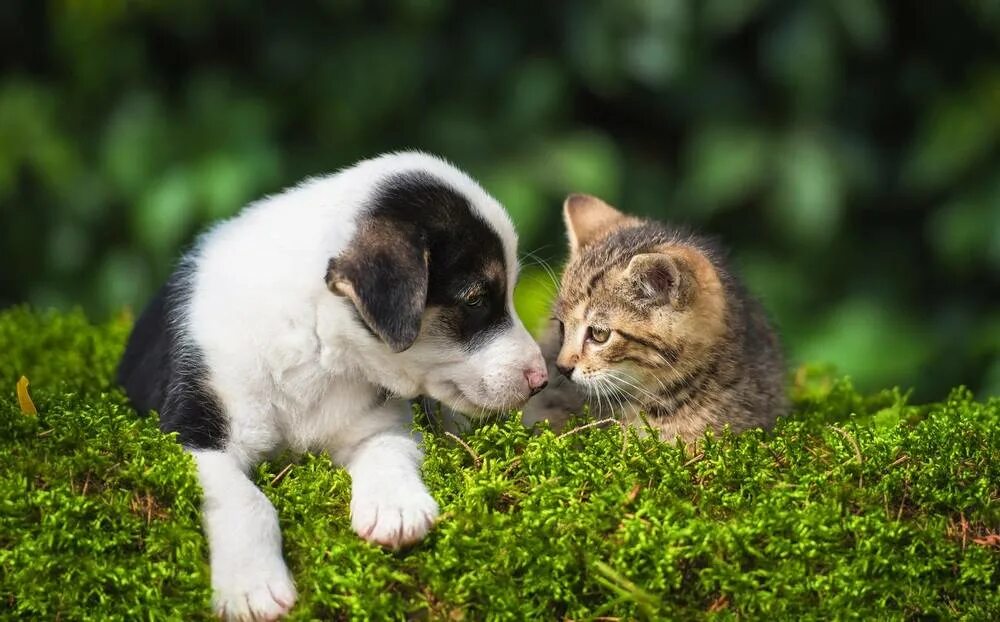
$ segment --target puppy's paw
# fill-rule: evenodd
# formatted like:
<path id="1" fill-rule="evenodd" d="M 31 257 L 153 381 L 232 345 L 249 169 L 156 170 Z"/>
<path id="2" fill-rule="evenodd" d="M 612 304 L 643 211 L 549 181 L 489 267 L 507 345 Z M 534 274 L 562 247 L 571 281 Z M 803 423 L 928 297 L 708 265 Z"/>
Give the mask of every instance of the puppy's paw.
<path id="1" fill-rule="evenodd" d="M 283 562 L 280 558 L 277 562 L 259 566 L 254 565 L 241 568 L 230 567 L 217 573 L 213 567 L 213 609 L 222 620 L 245 622 L 275 621 L 286 615 L 294 604 L 297 596 L 295 587 Z"/>
<path id="2" fill-rule="evenodd" d="M 428 492 L 422 482 L 417 481 L 410 483 L 389 483 L 355 488 L 351 502 L 351 519 L 353 529 L 363 538 L 369 541 L 394 550 L 416 543 L 424 537 L 433 525 L 439 511 L 438 505 Z"/>

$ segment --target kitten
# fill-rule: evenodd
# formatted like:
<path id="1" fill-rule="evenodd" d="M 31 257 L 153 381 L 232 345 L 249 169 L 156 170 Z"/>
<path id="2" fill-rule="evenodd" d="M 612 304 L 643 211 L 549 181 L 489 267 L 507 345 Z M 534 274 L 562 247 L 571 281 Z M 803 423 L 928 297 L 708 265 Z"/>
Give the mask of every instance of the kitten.
<path id="1" fill-rule="evenodd" d="M 720 430 L 727 425 L 735 432 L 754 427 L 768 428 L 787 408 L 781 347 L 760 305 L 725 266 L 721 252 L 710 241 L 656 222 L 625 215 L 597 198 L 571 194 L 563 206 L 571 253 L 554 306 L 554 322 L 541 342 L 553 379 L 557 371 L 567 378 L 538 395 L 523 412 L 526 425 L 546 418 L 556 429 L 588 403 L 594 416 L 613 416 L 641 430 L 644 417 L 665 441 L 679 438 L 689 443 L 701 437 L 706 429 Z"/>

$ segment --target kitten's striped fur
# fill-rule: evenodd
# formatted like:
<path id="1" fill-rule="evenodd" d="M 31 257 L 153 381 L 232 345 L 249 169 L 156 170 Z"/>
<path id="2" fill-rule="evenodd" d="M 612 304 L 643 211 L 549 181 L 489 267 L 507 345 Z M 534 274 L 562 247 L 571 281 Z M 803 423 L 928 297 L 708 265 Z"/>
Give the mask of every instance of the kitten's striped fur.
<path id="1" fill-rule="evenodd" d="M 655 222 L 627 216 L 594 197 L 571 195 L 564 206 L 571 253 L 553 310 L 554 319 L 542 343 L 552 379 L 558 369 L 567 377 L 533 399 L 525 411 L 525 423 L 547 419 L 558 428 L 588 400 L 594 416 L 614 416 L 642 428 L 640 411 L 665 441 L 678 437 L 689 442 L 701 436 L 706 429 L 770 427 L 777 416 L 785 413 L 784 372 L 779 342 L 761 307 L 726 266 L 722 252 L 708 239 Z"/>

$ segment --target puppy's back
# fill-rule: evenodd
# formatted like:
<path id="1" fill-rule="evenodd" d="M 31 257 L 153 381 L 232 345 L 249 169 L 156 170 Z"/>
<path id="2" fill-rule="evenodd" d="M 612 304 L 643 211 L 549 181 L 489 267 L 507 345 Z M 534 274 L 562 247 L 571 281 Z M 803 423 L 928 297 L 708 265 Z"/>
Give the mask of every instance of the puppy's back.
<path id="1" fill-rule="evenodd" d="M 129 398 L 139 412 L 144 413 L 150 410 L 161 410 L 166 389 L 166 375 L 162 373 L 170 364 L 170 340 L 167 330 L 167 301 L 170 283 L 163 285 L 136 321 L 117 370 L 117 382 L 124 387 Z"/>
<path id="2" fill-rule="evenodd" d="M 160 415 L 160 428 L 166 432 L 177 432 L 179 441 L 188 448 L 220 449 L 224 446 L 228 428 L 219 400 L 209 386 L 207 368 L 201 350 L 184 335 L 183 309 L 190 297 L 191 269 L 189 261 L 182 261 L 178 268 L 143 311 L 133 328 L 117 371 L 117 381 L 124 388 L 129 399 L 141 415 L 155 409 Z"/>

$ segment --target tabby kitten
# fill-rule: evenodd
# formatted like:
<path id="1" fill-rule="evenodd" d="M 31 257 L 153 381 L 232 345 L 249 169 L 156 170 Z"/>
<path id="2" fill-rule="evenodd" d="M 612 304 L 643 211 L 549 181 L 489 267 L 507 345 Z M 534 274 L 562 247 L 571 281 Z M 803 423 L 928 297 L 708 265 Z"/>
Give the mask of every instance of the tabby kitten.
<path id="1" fill-rule="evenodd" d="M 586 403 L 597 417 L 611 416 L 643 429 L 643 416 L 665 440 L 695 441 L 708 428 L 719 430 L 727 425 L 735 431 L 772 425 L 776 417 L 786 412 L 783 361 L 779 343 L 759 304 L 725 266 L 721 252 L 707 240 L 656 222 L 627 216 L 595 197 L 571 194 L 563 206 L 571 253 L 554 306 L 554 321 L 541 345 L 553 379 L 557 371 L 569 380 L 555 383 L 528 403 L 524 413 L 526 425 L 545 419 L 558 428 Z"/>

